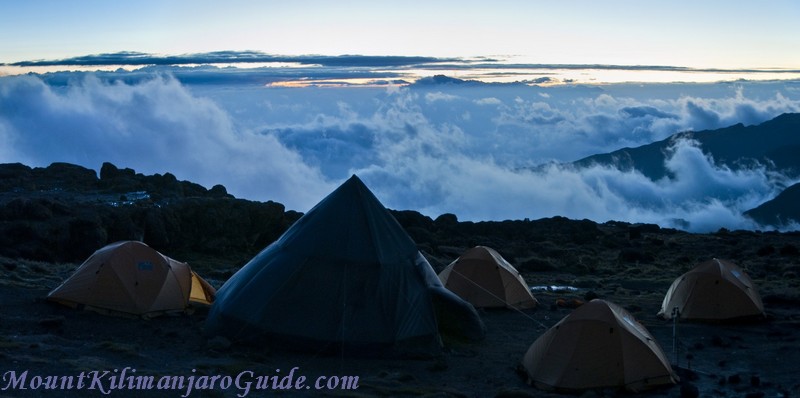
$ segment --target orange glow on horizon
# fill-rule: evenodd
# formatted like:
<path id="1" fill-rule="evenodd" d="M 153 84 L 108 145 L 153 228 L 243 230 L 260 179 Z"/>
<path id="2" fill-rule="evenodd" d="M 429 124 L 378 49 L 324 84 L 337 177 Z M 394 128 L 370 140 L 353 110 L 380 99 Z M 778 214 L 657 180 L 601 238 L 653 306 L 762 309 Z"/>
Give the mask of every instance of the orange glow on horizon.
<path id="1" fill-rule="evenodd" d="M 351 79 L 324 79 L 314 80 L 310 79 L 290 80 L 268 83 L 264 87 L 285 88 L 294 88 L 317 87 L 330 88 L 353 87 L 374 87 L 403 86 L 410 83 L 401 84 L 388 82 L 384 79 L 355 78 Z"/>
<path id="2" fill-rule="evenodd" d="M 800 71 L 775 68 L 744 70 L 700 70 L 677 68 L 650 69 L 632 66 L 577 65 L 560 68 L 556 65 L 546 65 L 542 66 L 497 62 L 495 67 L 491 64 L 469 63 L 459 67 L 442 64 L 432 64 L 420 67 L 361 69 L 358 78 L 326 78 L 301 77 L 305 72 L 292 73 L 288 75 L 297 77 L 269 83 L 265 82 L 276 79 L 266 74 L 264 86 L 292 88 L 313 87 L 376 87 L 403 86 L 427 77 L 442 75 L 461 80 L 472 80 L 485 83 L 516 83 L 543 86 L 578 84 L 593 85 L 631 83 L 710 83 L 743 80 L 753 81 L 800 80 Z M 60 72 L 113 72 L 119 70 L 130 72 L 142 69 L 148 66 L 116 65 L 90 66 L 48 66 L 24 67 L 0 65 L 0 77 L 32 73 L 41 74 Z M 245 73 L 285 69 L 310 68 L 309 76 L 313 76 L 316 70 L 324 70 L 323 66 L 313 66 L 290 63 L 235 64 L 211 64 L 219 69 L 219 73 Z M 377 78 L 363 77 L 367 73 L 374 73 L 383 77 Z M 188 68 L 202 65 L 184 65 Z M 182 69 L 175 69 L 177 75 Z M 207 69 L 213 73 L 214 69 Z"/>

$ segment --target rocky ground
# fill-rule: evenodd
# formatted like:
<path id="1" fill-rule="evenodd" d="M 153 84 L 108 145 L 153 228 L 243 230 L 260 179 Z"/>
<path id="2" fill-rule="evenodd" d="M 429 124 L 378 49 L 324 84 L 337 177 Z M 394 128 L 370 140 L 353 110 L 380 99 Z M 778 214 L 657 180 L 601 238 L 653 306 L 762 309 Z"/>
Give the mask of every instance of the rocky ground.
<path id="1" fill-rule="evenodd" d="M 70 165 L 57 165 L 51 170 L 2 165 L 0 177 L 0 372 L 28 370 L 31 375 L 77 375 L 82 371 L 136 369 L 137 375 L 235 375 L 243 371 L 282 376 L 293 367 L 311 380 L 317 376 L 359 376 L 358 391 L 251 391 L 247 396 L 392 396 L 479 397 L 560 396 L 528 387 L 516 368 L 525 350 L 541 333 L 572 310 L 555 303 L 599 297 L 622 305 L 652 332 L 672 360 L 681 366 L 683 385 L 639 394 L 645 396 L 693 396 L 694 388 L 700 396 L 787 397 L 800 394 L 800 311 L 800 234 L 722 230 L 711 234 L 692 234 L 653 226 L 611 222 L 602 224 L 561 218 L 479 223 L 460 222 L 453 214 L 434 219 L 409 211 L 393 212 L 438 272 L 465 250 L 479 244 L 493 247 L 521 271 L 530 286 L 571 286 L 575 290 L 536 289 L 540 307 L 522 312 L 509 310 L 480 311 L 487 328 L 487 339 L 479 344 L 447 340 L 443 356 L 410 360 L 340 357 L 288 352 L 264 342 L 263 346 L 242 346 L 203 336 L 202 329 L 207 309 L 200 307 L 192 314 L 146 320 L 110 317 L 65 308 L 42 301 L 48 292 L 68 276 L 95 249 L 115 240 L 140 238 L 171 257 L 185 261 L 217 287 L 300 216 L 276 203 L 249 202 L 229 197 L 221 186 L 210 190 L 166 176 L 143 176 L 105 164 L 100 178 Z M 714 257 L 729 259 L 744 268 L 759 287 L 769 318 L 764 322 L 736 324 L 681 323 L 676 353 L 672 323 L 654 317 L 672 280 L 701 261 Z M 0 384 L 0 396 L 106 396 L 97 390 L 67 391 L 2 390 L 7 381 Z M 112 391 L 107 396 L 184 396 L 186 390 Z M 237 396 L 242 390 L 193 391 L 189 396 Z M 587 391 L 586 396 L 626 395 L 615 391 Z"/>

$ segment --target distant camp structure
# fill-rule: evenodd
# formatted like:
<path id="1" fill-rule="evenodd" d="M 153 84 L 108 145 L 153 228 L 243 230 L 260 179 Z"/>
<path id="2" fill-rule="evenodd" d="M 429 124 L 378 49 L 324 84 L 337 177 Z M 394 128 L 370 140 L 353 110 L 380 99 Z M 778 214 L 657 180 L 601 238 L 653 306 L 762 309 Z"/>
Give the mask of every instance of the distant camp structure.
<path id="1" fill-rule="evenodd" d="M 355 356 L 432 356 L 442 352 L 441 332 L 454 332 L 458 337 L 475 340 L 484 338 L 485 327 L 472 306 L 443 287 L 430 265 L 401 226 L 358 177 L 352 176 L 291 226 L 283 235 L 251 260 L 222 286 L 206 320 L 206 334 L 221 335 L 235 341 L 266 342 L 283 348 Z"/>
<path id="2" fill-rule="evenodd" d="M 658 316 L 671 320 L 676 313 L 680 319 L 692 320 L 719 321 L 736 319 L 764 317 L 765 312 L 762 300 L 751 278 L 737 265 L 729 261 L 714 258 L 698 265 L 693 269 L 682 275 L 673 282 L 665 296 Z"/>
<path id="3" fill-rule="evenodd" d="M 70 277 L 48 294 L 47 300 L 63 304 L 75 308 L 82 308 L 104 313 L 150 317 L 167 313 L 186 311 L 190 302 L 209 305 L 214 301 L 215 289 L 191 269 L 188 264 L 177 261 L 162 254 L 142 242 L 134 241 L 122 241 L 110 244 L 98 250 L 87 259 Z"/>
<path id="4" fill-rule="evenodd" d="M 539 337 L 529 348 L 523 358 L 522 364 L 530 384 L 542 389 L 569 392 L 600 388 L 618 388 L 636 392 L 652 388 L 674 384 L 678 380 L 665 354 L 648 330 L 629 313 L 618 305 L 599 299 L 595 299 L 576 309 Z"/>
<path id="5" fill-rule="evenodd" d="M 533 308 L 538 304 L 521 274 L 494 249 L 484 246 L 477 246 L 468 250 L 444 269 L 438 276 L 444 286 L 477 308 L 507 307 L 519 309 Z"/>

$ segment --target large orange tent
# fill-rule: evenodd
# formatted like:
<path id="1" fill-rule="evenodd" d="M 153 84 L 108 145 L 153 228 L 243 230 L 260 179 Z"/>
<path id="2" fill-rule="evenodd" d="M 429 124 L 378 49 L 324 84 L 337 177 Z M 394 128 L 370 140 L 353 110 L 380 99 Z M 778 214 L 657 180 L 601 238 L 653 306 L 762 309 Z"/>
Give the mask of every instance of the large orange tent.
<path id="1" fill-rule="evenodd" d="M 494 249 L 484 246 L 477 246 L 464 252 L 461 256 L 446 267 L 439 275 L 443 285 L 477 308 L 504 307 L 522 309 L 535 307 L 538 303 L 531 293 L 527 283 L 518 271 Z"/>
<path id="2" fill-rule="evenodd" d="M 663 301 L 658 315 L 666 319 L 672 319 L 674 311 L 678 313 L 680 319 L 717 321 L 741 318 L 765 316 L 764 307 L 760 296 L 752 280 L 740 267 L 730 261 L 718 259 L 712 259 L 698 265 L 693 269 L 677 278 L 670 287 Z"/>
<path id="3" fill-rule="evenodd" d="M 98 250 L 87 259 L 70 277 L 48 294 L 48 300 L 76 308 L 84 308 L 101 312 L 147 316 L 152 316 L 170 312 L 186 311 L 190 301 L 205 304 L 212 304 L 215 294 L 215 289 L 198 275 L 185 263 L 177 261 L 162 254 L 141 242 L 133 241 L 123 241 L 110 244 Z"/>
<path id="4" fill-rule="evenodd" d="M 599 299 L 595 299 L 579 307 L 541 335 L 529 348 L 523 358 L 523 366 L 530 383 L 542 389 L 574 392 L 587 389 L 606 388 L 617 388 L 636 391 L 677 383 L 677 378 L 665 354 L 648 330 L 629 313 L 618 305 Z"/>

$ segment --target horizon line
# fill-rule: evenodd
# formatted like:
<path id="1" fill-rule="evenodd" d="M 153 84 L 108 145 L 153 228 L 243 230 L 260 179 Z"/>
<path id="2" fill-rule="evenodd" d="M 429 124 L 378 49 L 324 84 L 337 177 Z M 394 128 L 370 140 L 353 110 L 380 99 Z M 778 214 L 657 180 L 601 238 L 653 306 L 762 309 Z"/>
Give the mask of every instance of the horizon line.
<path id="1" fill-rule="evenodd" d="M 242 51 L 230 50 L 168 55 L 162 55 L 133 51 L 123 51 L 93 54 L 57 59 L 42 59 L 0 63 L 0 66 L 25 68 L 30 67 L 78 66 L 84 67 L 125 65 L 138 66 L 173 66 L 196 65 L 277 63 L 296 64 L 303 66 L 336 67 L 392 68 L 423 67 L 434 69 L 475 69 L 482 68 L 505 69 L 551 69 L 574 70 L 579 69 L 712 73 L 800 73 L 800 68 L 771 66 L 723 68 L 719 67 L 695 67 L 671 65 L 594 63 L 530 63 L 524 62 L 504 63 L 503 57 L 509 60 L 517 56 L 440 57 L 413 55 L 374 55 L 352 54 L 329 55 L 319 54 L 289 55 L 273 54 L 249 50 Z"/>

